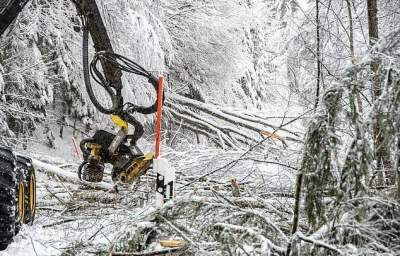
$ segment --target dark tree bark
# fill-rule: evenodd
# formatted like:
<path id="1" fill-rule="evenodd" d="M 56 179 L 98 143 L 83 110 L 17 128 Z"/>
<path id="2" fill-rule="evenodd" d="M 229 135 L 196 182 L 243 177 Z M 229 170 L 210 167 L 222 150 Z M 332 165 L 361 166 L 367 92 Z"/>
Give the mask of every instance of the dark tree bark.
<path id="1" fill-rule="evenodd" d="M 321 75 L 321 51 L 320 47 L 321 43 L 320 32 L 320 17 L 319 0 L 316 0 L 316 35 L 317 47 L 316 51 L 317 67 L 316 93 L 315 106 L 315 111 L 319 104 L 320 93 Z M 292 226 L 291 234 L 293 235 L 297 232 L 299 221 L 300 210 L 300 206 L 303 182 L 303 172 L 301 171 L 297 175 L 295 187 L 295 199 L 294 212 Z M 292 243 L 289 243 L 288 248 L 287 246 L 286 256 L 290 256 L 292 249 Z"/>
<path id="2" fill-rule="evenodd" d="M 352 9 L 351 0 L 346 0 L 348 14 L 349 22 L 349 39 L 351 58 L 352 64 L 356 63 L 355 62 L 355 57 L 354 44 L 354 40 L 353 23 L 353 18 Z"/>
<path id="3" fill-rule="evenodd" d="M 297 175 L 295 187 L 295 203 L 293 213 L 293 219 L 291 233 L 293 235 L 297 232 L 299 223 L 300 209 L 301 195 L 303 183 L 303 173 L 301 170 L 300 173 Z M 290 256 L 292 249 L 293 243 L 292 245 L 292 242 L 288 244 L 288 245 L 286 253 L 286 256 Z"/>
<path id="4" fill-rule="evenodd" d="M 315 109 L 318 107 L 320 94 L 321 73 L 321 60 L 320 41 L 320 31 L 319 4 L 319 0 L 316 0 L 316 33 L 317 47 L 316 51 L 317 65 L 317 75 L 316 94 L 315 105 Z"/>
<path id="5" fill-rule="evenodd" d="M 352 64 L 355 64 L 355 57 L 354 38 L 354 34 L 353 15 L 352 8 L 353 4 L 352 0 L 346 0 L 348 14 L 349 22 L 349 43 L 351 56 L 351 60 Z M 356 94 L 358 109 L 361 113 L 363 108 L 362 105 L 362 101 L 360 95 L 360 93 L 357 89 Z"/>
<path id="6" fill-rule="evenodd" d="M 373 126 L 374 144 L 375 159 L 377 162 L 377 168 L 379 172 L 379 182 L 381 186 L 384 183 L 382 170 L 385 168 L 391 172 L 392 166 L 390 159 L 389 145 L 387 145 L 384 134 L 384 127 L 381 126 L 382 113 L 376 111 L 375 118 Z M 375 45 L 379 38 L 378 15 L 377 0 L 367 0 L 368 16 L 368 21 L 369 43 L 371 48 Z M 375 101 L 381 96 L 382 92 L 382 88 L 379 73 L 380 62 L 378 60 L 374 60 L 371 64 L 371 70 L 373 79 L 372 82 L 372 91 L 373 101 Z M 392 183 L 394 180 L 392 179 L 388 182 Z"/>
<path id="7" fill-rule="evenodd" d="M 400 137 L 398 134 L 397 143 L 397 156 L 396 167 L 397 183 L 397 196 L 399 203 L 400 201 Z"/>
<path id="8" fill-rule="evenodd" d="M 375 44 L 379 38 L 378 19 L 378 15 L 377 17 L 378 12 L 377 5 L 377 0 L 367 0 L 368 16 L 368 22 L 369 38 L 369 42 L 371 46 L 375 45 Z"/>

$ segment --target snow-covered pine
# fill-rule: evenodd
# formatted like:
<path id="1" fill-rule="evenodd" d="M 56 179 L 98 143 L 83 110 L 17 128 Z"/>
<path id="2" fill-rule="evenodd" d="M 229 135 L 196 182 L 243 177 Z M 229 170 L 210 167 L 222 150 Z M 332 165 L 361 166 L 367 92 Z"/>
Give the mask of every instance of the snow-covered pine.
<path id="1" fill-rule="evenodd" d="M 1 48 L 1 61 L 3 68 L 4 85 L 2 89 L 2 95 L 5 103 L 9 105 L 6 119 L 11 130 L 16 133 L 19 139 L 24 138 L 29 139 L 39 123 L 53 123 L 58 115 L 77 116 L 81 118 L 87 115 L 87 105 L 83 100 L 80 84 L 80 77 L 76 67 L 80 67 L 80 61 L 74 56 L 79 48 L 80 35 L 73 31 L 71 19 L 75 14 L 72 4 L 67 1 L 50 1 L 32 1 L 23 12 L 18 19 L 11 27 L 8 34 L 2 37 L 0 42 Z"/>
<path id="2" fill-rule="evenodd" d="M 398 187 L 393 186 L 395 173 L 398 173 L 399 146 L 398 118 L 399 92 L 399 79 L 398 72 L 399 68 L 398 41 L 399 30 L 395 30 L 381 40 L 371 51 L 368 57 L 356 64 L 349 67 L 342 75 L 342 84 L 338 86 L 343 95 L 336 104 L 331 105 L 335 110 L 334 116 L 342 115 L 342 122 L 337 125 L 337 132 L 322 136 L 309 136 L 313 131 L 325 130 L 324 122 L 314 126 L 321 119 L 319 113 L 314 117 L 309 128 L 307 138 L 313 138 L 312 142 L 306 138 L 302 167 L 305 183 L 305 207 L 311 225 L 306 229 L 317 234 L 330 237 L 336 246 L 334 248 L 320 245 L 315 247 L 306 245 L 300 246 L 296 243 L 311 243 L 298 237 L 292 243 L 293 253 L 322 255 L 336 250 L 343 255 L 352 255 L 360 251 L 367 255 L 379 255 L 383 250 L 390 255 L 395 255 L 399 253 L 397 244 L 399 240 L 398 227 L 400 226 L 398 198 Z M 371 60 L 378 59 L 381 64 L 378 74 L 383 85 L 383 93 L 369 108 L 365 108 L 366 112 L 362 114 L 356 102 L 355 92 L 364 86 L 370 78 L 365 76 L 369 73 Z M 384 131 L 385 144 L 391 148 L 390 155 L 394 169 L 377 170 L 377 165 L 372 150 L 372 142 L 373 125 L 377 117 L 377 112 Z M 323 147 L 321 152 L 317 151 L 312 152 L 314 144 L 319 149 L 331 135 L 334 139 L 343 138 L 332 145 Z M 315 180 L 311 184 L 312 188 L 318 188 L 319 195 L 308 188 L 307 183 L 311 180 L 309 176 Z M 333 170 L 328 172 L 329 176 L 319 180 L 323 175 L 319 169 Z M 331 154 L 339 149 L 346 154 Z M 304 162 L 314 163 L 304 168 Z M 335 175 L 339 171 L 340 178 L 335 180 Z M 315 178 L 314 173 L 320 173 L 320 177 Z M 376 182 L 380 175 L 383 182 Z M 328 91 L 324 96 L 324 99 L 332 92 Z M 345 134 L 351 134 L 350 138 Z M 334 165 L 336 169 L 330 169 Z M 312 205 L 311 211 L 307 211 Z"/>
<path id="3" fill-rule="evenodd" d="M 338 109 L 340 100 L 344 91 L 337 85 L 326 92 L 322 101 L 322 107 L 316 114 L 309 126 L 305 141 L 305 145 L 303 150 L 304 154 L 301 165 L 300 171 L 304 177 L 305 201 L 305 209 L 310 226 L 315 230 L 327 223 L 332 217 L 328 215 L 332 211 L 333 203 L 338 194 L 338 182 L 339 171 L 335 165 L 334 158 L 337 156 L 338 138 L 336 134 L 336 128 L 338 120 Z"/>
<path id="4" fill-rule="evenodd" d="M 217 4 L 211 1 L 187 3 L 187 1 L 153 1 L 125 2 L 110 0 L 100 0 L 99 4 L 104 14 L 103 18 L 108 28 L 115 51 L 133 59 L 154 73 L 167 75 L 167 81 L 170 92 L 205 102 L 226 106 L 242 107 L 261 110 L 266 107 L 265 102 L 276 100 L 276 90 L 269 81 L 282 82 L 274 73 L 279 64 L 274 61 L 280 53 L 273 53 L 263 50 L 272 42 L 279 44 L 280 28 L 270 36 L 269 29 L 277 25 L 286 27 L 277 13 L 287 13 L 285 3 L 278 6 L 271 4 L 266 5 L 261 1 L 222 1 Z M 81 34 L 73 30 L 80 26 L 75 9 L 69 1 L 57 1 L 47 0 L 31 2 L 1 42 L 3 51 L 0 61 L 5 68 L 5 80 L 4 93 L 11 93 L 17 95 L 33 94 L 31 102 L 22 103 L 14 98 L 8 100 L 13 102 L 28 112 L 33 112 L 42 118 L 33 120 L 31 130 L 38 123 L 56 123 L 61 126 L 77 122 L 88 127 L 99 118 L 88 99 L 83 84 L 81 72 Z M 154 98 L 154 94 L 143 79 L 125 74 L 123 78 L 125 99 L 138 104 L 149 104 Z M 104 100 L 108 100 L 97 86 L 98 96 Z M 151 118 L 139 117 L 141 121 L 151 121 Z M 30 136 L 25 129 L 17 132 Z M 222 102 L 219 95 L 225 95 Z"/>

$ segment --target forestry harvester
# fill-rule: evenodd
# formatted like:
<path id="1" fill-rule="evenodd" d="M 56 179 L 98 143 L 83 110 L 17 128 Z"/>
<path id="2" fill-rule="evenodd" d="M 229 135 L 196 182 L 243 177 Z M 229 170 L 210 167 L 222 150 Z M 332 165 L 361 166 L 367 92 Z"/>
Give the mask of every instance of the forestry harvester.
<path id="1" fill-rule="evenodd" d="M 95 0 L 71 0 L 75 6 L 82 25 L 74 30 L 83 32 L 83 73 L 86 90 L 92 103 L 101 113 L 110 115 L 113 122 L 119 129 L 117 134 L 102 130 L 96 131 L 93 137 L 82 140 L 80 144 L 84 159 L 78 170 L 79 179 L 90 182 L 102 182 L 105 163 L 109 163 L 113 166 L 112 177 L 115 182 L 125 183 L 131 182 L 151 168 L 153 163 L 153 153 L 143 154 L 136 144 L 144 132 L 143 125 L 132 115 L 136 113 L 148 115 L 158 111 L 161 117 L 161 107 L 163 100 L 162 77 L 157 78 L 136 63 L 114 52 L 97 4 Z M 10 147 L 0 147 L 0 250 L 5 249 L 19 230 L 22 224 L 32 222 L 35 216 L 36 198 L 36 191 L 35 172 L 30 159 L 26 157 L 15 155 Z M 147 107 L 139 106 L 124 101 L 122 93 L 122 71 L 145 77 L 153 88 L 157 91 L 158 96 L 153 105 Z M 0 36 L 4 34 L 30 0 L 0 0 Z M 109 97 L 112 104 L 102 104 L 96 97 L 91 82 L 91 77 Z M 161 194 L 161 198 L 165 198 L 164 192 L 168 189 L 161 174 L 157 174 L 157 191 Z M 93 41 L 95 52 L 93 60 L 89 64 L 88 55 L 88 47 L 89 33 Z M 130 123 L 134 129 L 133 134 L 128 134 L 128 127 Z"/>

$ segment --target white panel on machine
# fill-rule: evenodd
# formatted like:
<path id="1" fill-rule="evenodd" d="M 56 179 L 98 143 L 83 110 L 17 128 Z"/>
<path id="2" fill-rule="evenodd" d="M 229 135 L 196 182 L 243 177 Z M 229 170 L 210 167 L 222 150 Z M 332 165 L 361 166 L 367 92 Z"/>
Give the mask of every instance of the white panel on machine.
<path id="1" fill-rule="evenodd" d="M 162 206 L 165 202 L 174 197 L 175 170 L 170 164 L 168 160 L 164 158 L 153 159 L 153 166 L 154 170 L 157 174 L 156 191 L 156 206 Z"/>

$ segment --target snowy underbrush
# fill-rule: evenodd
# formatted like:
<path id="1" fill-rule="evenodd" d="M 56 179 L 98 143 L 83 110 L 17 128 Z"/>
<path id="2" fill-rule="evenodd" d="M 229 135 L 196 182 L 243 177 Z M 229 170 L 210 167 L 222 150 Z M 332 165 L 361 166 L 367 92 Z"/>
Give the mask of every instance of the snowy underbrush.
<path id="1" fill-rule="evenodd" d="M 226 151 L 182 142 L 178 149 L 163 147 L 164 157 L 168 158 L 177 170 L 176 198 L 160 209 L 154 208 L 154 191 L 155 175 L 152 170 L 133 184 L 119 186 L 119 192 L 115 194 L 108 170 L 104 182 L 93 185 L 79 181 L 76 174 L 78 162 L 67 162 L 61 158 L 36 154 L 35 164 L 38 172 L 38 216 L 33 226 L 25 226 L 15 240 L 1 256 L 10 255 L 153 255 L 167 252 L 160 244 L 160 240 L 181 239 L 185 241 L 184 247 L 171 253 L 171 255 L 285 255 L 289 244 L 291 248 L 291 255 L 399 255 L 399 203 L 374 197 L 354 198 L 336 206 L 331 216 L 336 216 L 316 231 L 310 232 L 306 216 L 300 215 L 299 228 L 295 234 L 291 234 L 294 201 L 293 188 L 298 156 L 295 150 L 283 149 L 279 145 L 267 144 L 249 151 Z"/>
<path id="2" fill-rule="evenodd" d="M 332 214 L 334 218 L 314 232 L 310 233 L 304 234 L 307 230 L 299 231 L 292 236 L 291 243 L 291 255 L 345 255 L 382 256 L 380 255 L 390 256 L 399 255 L 400 251 L 399 241 L 400 231 L 400 206 L 396 201 L 387 199 L 387 194 L 380 197 L 361 197 L 346 201 L 336 207 Z M 307 219 L 304 219 L 304 225 Z"/>
<path id="3" fill-rule="evenodd" d="M 172 255 L 285 255 L 290 244 L 291 255 L 398 255 L 399 217 L 400 208 L 398 203 L 377 196 L 354 198 L 343 202 L 335 207 L 328 222 L 316 231 L 310 231 L 306 215 L 301 214 L 297 232 L 291 235 L 294 201 L 293 186 L 299 159 L 298 151 L 289 148 L 283 149 L 279 142 L 275 146 L 270 140 L 262 146 L 245 151 L 214 149 L 200 145 L 196 145 L 180 140 L 180 144 L 174 149 L 166 146 L 162 148 L 163 156 L 167 158 L 177 171 L 176 198 L 160 209 L 154 208 L 154 195 L 155 173 L 150 171 L 133 184 L 119 186 L 119 192 L 115 194 L 108 167 L 103 183 L 89 184 L 78 180 L 76 172 L 79 162 L 68 162 L 62 158 L 31 153 L 38 172 L 38 216 L 33 226 L 25 226 L 7 250 L 0 255 L 117 255 L 149 255 L 166 251 L 160 244 L 160 240 L 181 239 L 185 241 L 185 247 L 172 253 Z"/>
<path id="4" fill-rule="evenodd" d="M 61 158 L 36 154 L 35 164 L 38 174 L 38 216 L 33 226 L 25 226 L 6 251 L 0 255 L 79 255 L 121 255 L 117 253 L 150 252 L 163 250 L 158 241 L 165 239 L 184 239 L 186 246 L 184 250 L 176 253 L 191 255 L 216 255 L 232 253 L 238 255 L 258 255 L 267 252 L 282 252 L 287 241 L 293 198 L 290 186 L 293 182 L 294 170 L 288 167 L 296 164 L 294 156 L 285 163 L 278 163 L 282 153 L 279 145 L 274 145 L 248 152 L 228 151 L 213 149 L 197 145 L 183 145 L 181 151 L 163 147 L 164 155 L 178 171 L 177 176 L 176 198 L 160 209 L 154 208 L 154 194 L 155 175 L 152 170 L 133 184 L 119 186 L 119 192 L 115 194 L 109 175 L 109 169 L 103 182 L 95 185 L 82 182 L 77 179 L 76 173 L 78 162 L 67 162 Z"/>

